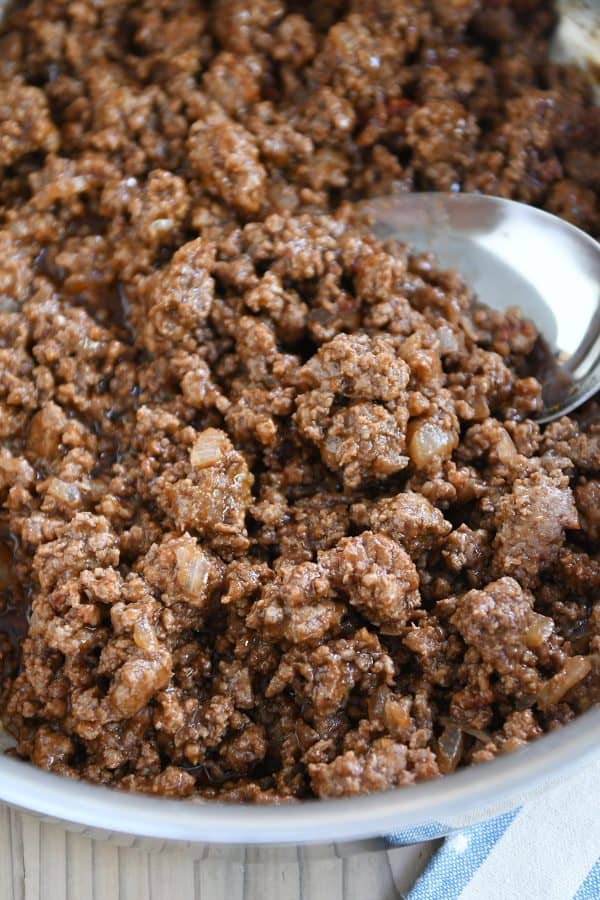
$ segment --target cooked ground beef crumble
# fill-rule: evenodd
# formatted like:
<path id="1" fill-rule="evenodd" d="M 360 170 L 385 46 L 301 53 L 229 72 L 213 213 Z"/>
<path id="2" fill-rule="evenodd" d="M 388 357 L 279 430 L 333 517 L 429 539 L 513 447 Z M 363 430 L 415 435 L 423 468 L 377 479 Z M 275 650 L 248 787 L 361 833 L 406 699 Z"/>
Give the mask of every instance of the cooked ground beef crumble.
<path id="1" fill-rule="evenodd" d="M 600 113 L 583 72 L 547 60 L 554 13 L 543 0 L 337 0 L 301 3 L 278 0 L 33 1 L 11 13 L 0 34 L 0 643 L 2 717 L 21 757 L 63 775 L 155 794 L 263 802 L 347 795 L 411 784 L 499 755 L 567 722 L 600 699 L 600 418 L 594 405 L 543 430 L 531 420 L 540 407 L 535 328 L 515 311 L 502 315 L 480 306 L 460 277 L 398 243 L 382 244 L 353 225 L 352 203 L 365 197 L 412 190 L 481 191 L 540 205 L 597 235 L 600 231 Z"/>

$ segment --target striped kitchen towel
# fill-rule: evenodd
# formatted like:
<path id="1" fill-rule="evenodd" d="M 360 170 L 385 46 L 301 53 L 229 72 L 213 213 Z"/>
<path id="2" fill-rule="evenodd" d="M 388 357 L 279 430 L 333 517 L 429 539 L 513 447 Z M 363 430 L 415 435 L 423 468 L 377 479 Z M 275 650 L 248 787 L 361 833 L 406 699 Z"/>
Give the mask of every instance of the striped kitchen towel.
<path id="1" fill-rule="evenodd" d="M 446 839 L 408 895 L 407 900 L 600 900 L 600 761 L 549 789 L 510 812 L 454 833 Z M 390 844 L 406 843 L 406 834 L 390 835 Z M 435 836 L 430 833 L 422 836 L 425 840 Z"/>

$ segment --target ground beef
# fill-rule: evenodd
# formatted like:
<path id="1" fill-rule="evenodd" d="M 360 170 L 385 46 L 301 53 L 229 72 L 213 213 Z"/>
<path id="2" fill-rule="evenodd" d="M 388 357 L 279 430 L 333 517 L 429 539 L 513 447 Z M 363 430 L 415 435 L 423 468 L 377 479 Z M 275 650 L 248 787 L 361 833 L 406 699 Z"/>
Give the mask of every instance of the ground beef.
<path id="1" fill-rule="evenodd" d="M 572 491 L 567 477 L 552 478 L 541 472 L 534 472 L 529 479 L 515 479 L 511 492 L 503 495 L 498 504 L 496 512 L 497 533 L 492 545 L 494 554 L 492 569 L 496 575 L 506 574 L 516 577 L 524 587 L 534 587 L 541 572 L 549 566 L 564 543 L 564 532 L 566 528 L 579 529 L 579 522 Z"/>
<path id="2" fill-rule="evenodd" d="M 509 687 L 503 686 L 504 690 L 528 690 L 533 693 L 538 687 L 539 674 L 536 669 L 537 659 L 548 655 L 553 628 L 553 621 L 534 612 L 531 601 L 523 592 L 517 581 L 507 576 L 488 585 L 481 591 L 471 591 L 458 600 L 456 610 L 451 620 L 460 633 L 468 647 L 473 647 L 496 674 L 509 681 Z"/>
<path id="3" fill-rule="evenodd" d="M 351 509 L 353 520 L 358 526 L 367 526 L 373 531 L 386 534 L 400 542 L 413 558 L 417 558 L 424 552 L 442 544 L 443 540 L 452 530 L 452 525 L 444 519 L 443 514 L 422 495 L 407 490 L 394 496 L 382 498 L 372 505 L 357 503 Z"/>
<path id="4" fill-rule="evenodd" d="M 369 622 L 381 627 L 382 631 L 392 633 L 402 629 L 413 610 L 421 604 L 418 589 L 419 580 L 417 570 L 405 550 L 396 542 L 385 535 L 364 531 L 359 536 L 341 539 L 334 549 L 321 552 L 318 557 L 328 574 L 333 590 L 341 593 L 350 605 L 356 607 Z"/>
<path id="5" fill-rule="evenodd" d="M 417 781 L 437 777 L 440 773 L 432 750 L 408 750 L 406 745 L 396 742 L 389 738 L 382 737 L 374 740 L 364 755 L 360 756 L 352 749 L 336 757 L 330 764 L 309 764 L 311 785 L 315 794 L 319 797 L 337 797 L 368 793 L 413 784 Z"/>
<path id="6" fill-rule="evenodd" d="M 59 132 L 55 127 L 49 114 L 47 97 L 41 89 L 11 80 L 2 86 L 2 98 L 0 108 L 0 166 L 5 167 L 10 166 L 24 156 L 35 152 L 50 153 L 57 152 L 60 145 Z"/>
<path id="7" fill-rule="evenodd" d="M 227 205 L 248 216 L 259 213 L 265 198 L 266 171 L 260 163 L 258 149 L 251 135 L 240 125 L 220 114 L 213 120 L 196 121 L 190 130 L 187 147 L 189 164 L 193 173 L 199 176 L 206 189 L 222 199 Z"/>
<path id="8" fill-rule="evenodd" d="M 354 225 L 353 204 L 362 198 L 416 190 L 478 190 L 536 204 L 599 235 L 600 115 L 583 72 L 548 61 L 554 11 L 543 1 L 344 0 L 302 4 L 280 0 L 181 0 L 111 4 L 34 0 L 15 5 L 0 31 L 0 713 L 19 757 L 66 776 L 150 794 L 265 803 L 356 794 L 413 784 L 518 748 L 600 702 L 600 556 L 600 428 L 597 405 L 542 429 L 532 420 L 540 408 L 535 326 L 513 309 L 503 314 L 481 307 L 460 277 L 398 242 L 381 243 Z"/>

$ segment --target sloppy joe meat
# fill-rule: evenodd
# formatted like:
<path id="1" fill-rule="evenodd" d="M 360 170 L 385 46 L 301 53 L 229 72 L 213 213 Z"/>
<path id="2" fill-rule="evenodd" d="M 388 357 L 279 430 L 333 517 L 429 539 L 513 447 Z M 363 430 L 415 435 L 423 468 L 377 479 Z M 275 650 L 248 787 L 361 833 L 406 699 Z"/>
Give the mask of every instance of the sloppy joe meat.
<path id="1" fill-rule="evenodd" d="M 511 750 L 565 723 L 600 700 L 599 582 L 600 421 L 595 404 L 542 430 L 533 420 L 541 405 L 537 329 L 517 311 L 492 312 L 457 275 L 398 242 L 382 243 L 355 225 L 353 207 L 361 198 L 411 191 L 479 191 L 539 205 L 596 235 L 600 234 L 600 112 L 584 72 L 548 60 L 555 13 L 543 0 L 285 2 L 281 0 L 177 0 L 105 3 L 35 0 L 16 6 L 0 29 L 0 710 L 18 756 L 60 774 L 133 791 L 243 802 L 279 802 L 349 795 L 414 784 Z"/>

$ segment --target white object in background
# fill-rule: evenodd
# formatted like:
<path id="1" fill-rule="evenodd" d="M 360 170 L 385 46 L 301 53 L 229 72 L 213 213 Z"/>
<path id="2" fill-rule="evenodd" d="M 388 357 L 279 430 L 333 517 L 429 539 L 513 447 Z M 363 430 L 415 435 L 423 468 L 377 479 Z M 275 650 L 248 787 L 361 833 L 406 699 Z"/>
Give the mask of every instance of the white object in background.
<path id="1" fill-rule="evenodd" d="M 559 0 L 560 22 L 555 34 L 552 51 L 552 58 L 559 62 L 573 62 L 589 69 L 596 82 L 596 98 L 600 102 L 600 24 L 600 0 Z"/>
<path id="2" fill-rule="evenodd" d="M 562 780 L 538 796 L 529 800 L 513 813 L 458 833 L 446 839 L 408 895 L 408 900 L 506 900 L 521 898 L 528 900 L 597 900 L 600 895 L 600 764 L 598 762 L 566 780 Z"/>

